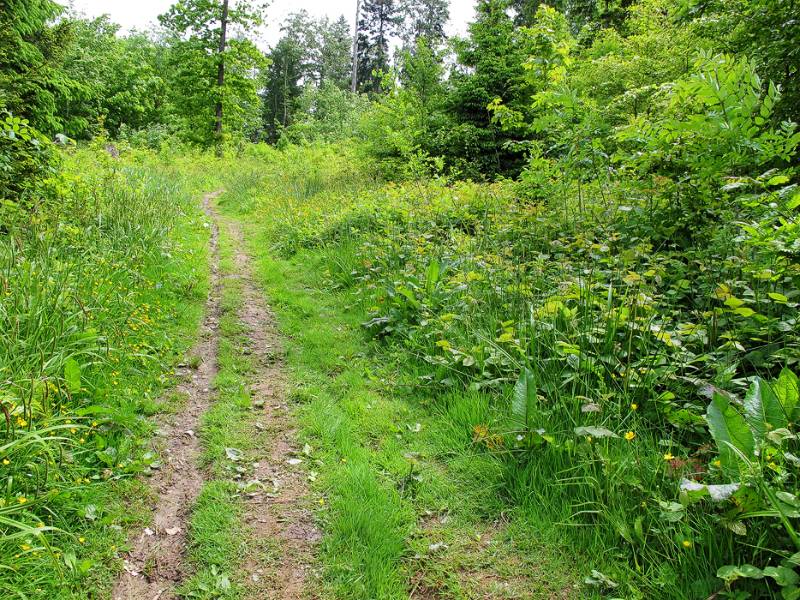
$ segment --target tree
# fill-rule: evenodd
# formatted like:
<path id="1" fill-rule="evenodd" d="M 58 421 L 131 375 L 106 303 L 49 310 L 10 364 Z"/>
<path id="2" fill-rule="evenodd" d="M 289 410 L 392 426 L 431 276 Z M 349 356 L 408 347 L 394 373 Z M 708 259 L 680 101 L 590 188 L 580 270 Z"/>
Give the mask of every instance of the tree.
<path id="1" fill-rule="evenodd" d="M 258 97 L 257 90 L 257 72 L 265 63 L 263 55 L 246 36 L 262 21 L 263 5 L 246 0 L 233 1 L 223 0 L 182 0 L 158 18 L 168 33 L 170 84 L 173 105 L 189 138 L 201 143 L 209 143 L 220 138 L 224 127 L 234 131 L 244 131 L 252 127 L 257 118 Z M 235 33 L 229 40 L 227 34 L 229 29 Z"/>
<path id="2" fill-rule="evenodd" d="M 262 97 L 263 103 L 262 115 L 263 125 L 267 139 L 274 142 L 279 138 L 281 129 L 286 127 L 290 124 L 295 102 L 302 92 L 300 82 L 303 74 L 302 69 L 303 49 L 290 36 L 283 36 L 269 55 L 271 62 L 267 71 Z"/>
<path id="3" fill-rule="evenodd" d="M 49 25 L 61 13 L 63 8 L 51 0 L 5 0 L 0 15 L 0 108 L 5 108 L 17 115 L 29 119 L 32 126 L 48 134 L 59 132 L 61 127 L 56 111 L 56 96 L 68 83 L 61 68 L 64 53 L 70 42 L 70 25 L 65 22 Z"/>
<path id="4" fill-rule="evenodd" d="M 401 21 L 402 16 L 394 0 L 363 0 L 362 2 L 357 34 L 357 58 L 358 86 L 362 91 L 376 93 L 381 91 L 382 74 L 389 70 L 389 42 Z"/>
<path id="5" fill-rule="evenodd" d="M 263 122 L 267 139 L 277 141 L 283 130 L 292 124 L 298 101 L 305 89 L 333 86 L 342 89 L 348 89 L 350 74 L 350 39 L 349 27 L 344 17 L 332 23 L 326 18 L 314 21 L 305 10 L 289 15 L 282 28 L 283 35 L 270 54 L 271 64 L 266 73 L 263 92 Z M 318 97 L 311 92 L 308 97 Z"/>
<path id="6" fill-rule="evenodd" d="M 57 115 L 65 134 L 75 138 L 88 138 L 97 126 L 102 126 L 113 135 L 117 135 L 123 125 L 133 129 L 143 128 L 150 124 L 163 122 L 166 99 L 165 81 L 159 73 L 158 63 L 162 50 L 144 34 L 134 34 L 128 37 L 118 37 L 119 28 L 106 15 L 95 19 L 71 19 L 69 23 L 72 42 L 65 53 L 62 67 L 67 83 L 55 96 Z"/>
<path id="7" fill-rule="evenodd" d="M 325 17 L 319 22 L 320 52 L 318 68 L 320 84 L 331 83 L 341 89 L 349 88 L 351 67 L 350 60 L 350 49 L 352 42 L 349 25 L 345 17 L 341 16 L 337 21 L 331 22 Z"/>
<path id="8" fill-rule="evenodd" d="M 402 17 L 402 24 L 400 30 L 400 37 L 403 42 L 403 47 L 408 50 L 413 50 L 419 40 L 424 40 L 428 47 L 435 48 L 444 42 L 446 36 L 444 29 L 449 17 L 449 5 L 448 0 L 402 0 L 400 10 Z"/>
<path id="9" fill-rule="evenodd" d="M 445 102 L 445 110 L 453 121 L 446 134 L 444 153 L 450 157 L 451 165 L 470 176 L 516 175 L 523 166 L 526 147 L 526 128 L 504 128 L 494 121 L 487 107 L 497 99 L 502 99 L 506 105 L 521 111 L 527 110 L 532 87 L 526 76 L 527 55 L 510 13 L 508 0 L 480 0 L 477 7 L 477 19 L 469 28 L 470 39 L 457 41 L 456 50 L 458 65 L 451 75 L 451 89 Z"/>
<path id="10" fill-rule="evenodd" d="M 302 92 L 304 85 L 313 85 L 321 79 L 321 44 L 318 38 L 318 25 L 304 10 L 288 16 L 282 27 L 283 35 L 269 55 L 271 62 L 266 74 L 262 96 L 262 120 L 267 139 L 274 142 L 280 137 L 281 131 L 291 124 L 296 102 Z"/>

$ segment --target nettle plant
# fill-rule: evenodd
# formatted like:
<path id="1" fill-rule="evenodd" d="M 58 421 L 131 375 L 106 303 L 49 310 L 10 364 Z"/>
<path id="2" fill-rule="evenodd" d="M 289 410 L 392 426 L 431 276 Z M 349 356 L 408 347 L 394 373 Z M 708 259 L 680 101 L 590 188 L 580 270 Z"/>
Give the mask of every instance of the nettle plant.
<path id="1" fill-rule="evenodd" d="M 717 502 L 727 501 L 731 506 L 723 515 L 726 527 L 739 534 L 746 533 L 746 521 L 753 519 L 775 519 L 784 530 L 786 539 L 793 549 L 777 552 L 783 559 L 778 565 L 759 568 L 749 564 L 722 566 L 716 575 L 725 581 L 727 590 L 738 579 L 772 579 L 780 587 L 784 598 L 800 599 L 800 576 L 794 571 L 800 563 L 800 538 L 794 520 L 800 517 L 800 499 L 797 495 L 800 439 L 796 431 L 796 423 L 800 415 L 800 406 L 797 375 L 785 368 L 777 379 L 770 383 L 756 376 L 742 403 L 719 391 L 714 392 L 705 417 L 718 451 L 718 458 L 712 464 L 727 481 L 717 485 L 708 485 L 688 480 L 681 482 L 681 498 L 684 504 L 690 504 L 708 497 Z M 737 594 L 733 597 L 748 597 Z"/>

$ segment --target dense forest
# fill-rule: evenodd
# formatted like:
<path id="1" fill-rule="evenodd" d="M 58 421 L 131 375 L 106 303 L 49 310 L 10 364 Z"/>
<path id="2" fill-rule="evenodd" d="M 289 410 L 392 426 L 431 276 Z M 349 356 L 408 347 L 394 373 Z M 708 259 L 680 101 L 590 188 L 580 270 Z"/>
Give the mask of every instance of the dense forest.
<path id="1" fill-rule="evenodd" d="M 465 36 L 448 37 L 449 0 L 354 0 L 352 14 L 318 18 L 299 10 L 282 22 L 278 41 L 267 48 L 262 27 L 274 20 L 272 7 L 254 0 L 177 0 L 150 31 L 127 31 L 106 16 L 90 19 L 53 0 L 0 0 L 0 594 L 4 598 L 674 598 L 800 598 L 800 326 L 800 246 L 798 162 L 800 103 L 800 5 L 790 0 L 477 0 Z"/>

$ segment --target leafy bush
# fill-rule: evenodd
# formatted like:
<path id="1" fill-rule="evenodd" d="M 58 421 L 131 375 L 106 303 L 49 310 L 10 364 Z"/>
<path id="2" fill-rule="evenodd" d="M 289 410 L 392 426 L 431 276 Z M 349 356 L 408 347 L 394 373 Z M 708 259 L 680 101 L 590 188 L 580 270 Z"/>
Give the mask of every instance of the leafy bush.
<path id="1" fill-rule="evenodd" d="M 17 117 L 6 111 L 0 111 L 0 227 L 6 226 L 22 218 L 30 218 L 30 212 L 47 208 L 39 206 L 48 198 L 44 183 L 56 173 L 58 158 L 50 142 L 28 124 L 27 120 Z"/>

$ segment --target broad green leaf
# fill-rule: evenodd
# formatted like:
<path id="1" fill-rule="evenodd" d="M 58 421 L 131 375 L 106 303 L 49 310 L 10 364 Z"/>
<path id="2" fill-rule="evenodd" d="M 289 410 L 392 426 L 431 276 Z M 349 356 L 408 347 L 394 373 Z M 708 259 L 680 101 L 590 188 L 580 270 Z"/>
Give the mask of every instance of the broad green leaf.
<path id="1" fill-rule="evenodd" d="M 791 180 L 785 175 L 776 175 L 769 179 L 766 184 L 768 186 L 772 186 L 784 184 L 789 182 Z"/>
<path id="2" fill-rule="evenodd" d="M 440 265 L 438 261 L 432 260 L 428 266 L 426 273 L 426 290 L 429 296 L 435 289 L 440 277 Z"/>
<path id="3" fill-rule="evenodd" d="M 741 578 L 756 579 L 761 579 L 764 577 L 764 573 L 761 569 L 749 564 L 745 564 L 740 566 L 730 565 L 726 565 L 718 569 L 717 573 L 717 577 L 720 578 L 729 583 Z"/>
<path id="4" fill-rule="evenodd" d="M 537 400 L 537 391 L 534 374 L 532 370 L 528 368 L 524 368 L 515 386 L 512 403 L 512 414 L 515 420 L 521 425 L 526 428 L 530 428 L 531 423 Z"/>
<path id="5" fill-rule="evenodd" d="M 608 437 L 615 438 L 620 438 L 617 434 L 607 428 L 592 426 L 585 426 L 581 427 L 574 428 L 576 435 L 583 436 L 589 436 L 597 438 L 604 438 Z"/>
<path id="6" fill-rule="evenodd" d="M 745 418 L 753 434 L 754 439 L 758 442 L 762 441 L 768 431 L 787 427 L 788 423 L 784 409 L 768 384 L 760 378 L 757 377 L 751 385 L 746 395 L 744 403 Z"/>
<path id="7" fill-rule="evenodd" d="M 772 292 L 767 294 L 773 300 L 780 303 L 784 303 L 788 302 L 788 298 L 784 295 L 779 293 Z"/>
<path id="8" fill-rule="evenodd" d="M 798 378 L 791 370 L 784 368 L 781 372 L 777 380 L 773 383 L 772 388 L 789 420 L 794 420 L 800 394 L 800 389 L 798 383 Z"/>
<path id="9" fill-rule="evenodd" d="M 737 475 L 739 471 L 739 458 L 731 447 L 736 448 L 748 458 L 754 457 L 754 444 L 753 435 L 743 417 L 731 406 L 727 397 L 715 392 L 709 405 L 705 416 L 710 432 L 716 443 L 724 471 L 730 475 Z"/>
<path id="10" fill-rule="evenodd" d="M 70 358 L 65 362 L 64 369 L 64 376 L 67 387 L 71 394 L 76 394 L 80 392 L 81 386 L 81 368 L 75 359 Z"/>
<path id="11" fill-rule="evenodd" d="M 784 587 L 795 585 L 800 581 L 800 578 L 794 570 L 783 566 L 771 567 L 772 566 L 764 568 L 763 573 L 764 577 L 772 577 L 779 586 Z"/>
<path id="12" fill-rule="evenodd" d="M 670 523 L 675 523 L 681 521 L 685 515 L 686 507 L 682 504 L 670 501 L 659 501 L 660 511 L 659 518 Z"/>

